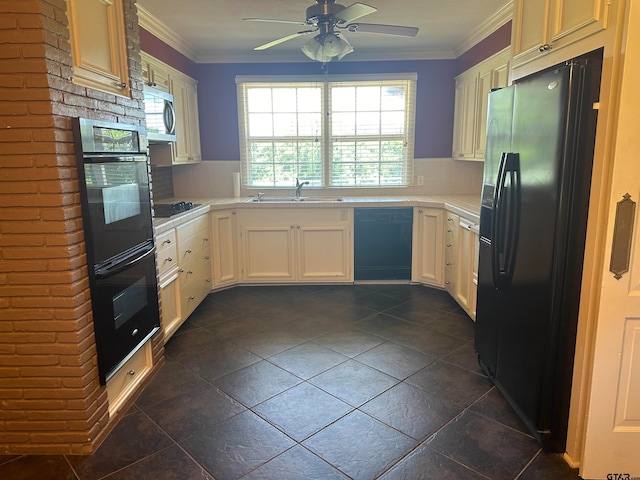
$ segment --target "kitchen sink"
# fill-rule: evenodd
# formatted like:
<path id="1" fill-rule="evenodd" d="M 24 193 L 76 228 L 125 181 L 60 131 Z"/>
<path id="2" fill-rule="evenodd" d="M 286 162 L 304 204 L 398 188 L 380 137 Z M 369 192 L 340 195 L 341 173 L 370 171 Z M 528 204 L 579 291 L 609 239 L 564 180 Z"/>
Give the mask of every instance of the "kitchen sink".
<path id="1" fill-rule="evenodd" d="M 298 197 L 300 198 L 292 197 L 264 197 L 260 198 L 256 197 L 250 200 L 251 202 L 260 203 L 295 203 L 304 202 L 309 203 L 332 202 L 338 202 L 342 201 L 342 197 Z"/>

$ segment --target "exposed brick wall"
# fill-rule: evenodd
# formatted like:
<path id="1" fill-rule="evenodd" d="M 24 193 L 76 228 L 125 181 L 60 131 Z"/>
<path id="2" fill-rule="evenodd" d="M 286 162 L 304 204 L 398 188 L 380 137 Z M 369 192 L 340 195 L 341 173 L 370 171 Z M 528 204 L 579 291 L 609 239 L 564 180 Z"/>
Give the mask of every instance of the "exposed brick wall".
<path id="1" fill-rule="evenodd" d="M 79 87 L 71 82 L 72 70 L 65 0 L 1 0 L 0 5 L 0 454 L 46 453 L 85 454 L 94 450 L 113 423 L 108 414 L 108 402 L 105 388 L 99 385 L 76 166 L 71 129 L 71 118 L 80 116 L 129 123 L 143 123 L 141 66 L 135 0 L 124 0 L 132 95 L 130 99 Z M 156 360 L 162 359 L 162 339 L 156 334 L 153 350 Z"/>

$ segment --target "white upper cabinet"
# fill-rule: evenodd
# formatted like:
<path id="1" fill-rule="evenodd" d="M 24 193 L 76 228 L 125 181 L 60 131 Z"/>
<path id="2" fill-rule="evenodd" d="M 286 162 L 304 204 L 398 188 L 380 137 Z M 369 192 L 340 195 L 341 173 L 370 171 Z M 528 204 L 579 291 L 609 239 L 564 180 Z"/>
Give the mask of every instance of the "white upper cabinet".
<path id="1" fill-rule="evenodd" d="M 612 0 L 515 0 L 512 40 L 513 54 L 513 66 L 516 67 L 535 60 L 548 53 L 560 49 L 604 30 L 608 25 L 608 9 Z"/>
<path id="2" fill-rule="evenodd" d="M 67 0 L 67 8 L 73 64 L 73 82 L 79 85 L 123 96 L 130 97 L 130 87 L 124 18 L 122 0 Z"/>
<path id="3" fill-rule="evenodd" d="M 452 155 L 455 159 L 462 160 L 483 161 L 484 157 L 486 141 L 486 123 L 488 108 L 488 96 L 491 89 L 507 86 L 509 77 L 510 48 L 506 48 L 484 61 L 456 77 L 456 89 L 454 109 L 454 129 Z"/>

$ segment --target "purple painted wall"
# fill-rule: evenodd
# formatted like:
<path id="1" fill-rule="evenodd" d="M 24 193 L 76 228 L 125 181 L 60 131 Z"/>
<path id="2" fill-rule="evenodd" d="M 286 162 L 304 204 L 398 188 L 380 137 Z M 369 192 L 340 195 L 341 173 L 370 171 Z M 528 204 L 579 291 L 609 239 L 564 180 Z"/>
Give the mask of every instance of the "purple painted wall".
<path id="1" fill-rule="evenodd" d="M 140 36 L 140 46 L 141 50 L 193 78 L 196 76 L 196 63 L 191 60 L 141 27 L 139 28 Z"/>
<path id="2" fill-rule="evenodd" d="M 316 62 L 300 63 L 262 64 L 197 64 L 197 72 L 202 158 L 208 160 L 239 160 L 239 140 L 235 76 L 242 75 L 322 75 L 321 64 Z M 456 60 L 431 60 L 423 61 L 340 62 L 329 64 L 330 74 L 401 73 L 417 72 L 418 76 L 417 89 L 415 152 L 415 158 L 428 158 L 447 157 L 451 156 L 453 111 L 455 88 L 453 80 L 456 68 Z"/>
<path id="3" fill-rule="evenodd" d="M 511 36 L 512 22 L 510 21 L 504 25 L 457 58 L 456 75 L 463 72 L 510 45 L 511 41 Z"/>

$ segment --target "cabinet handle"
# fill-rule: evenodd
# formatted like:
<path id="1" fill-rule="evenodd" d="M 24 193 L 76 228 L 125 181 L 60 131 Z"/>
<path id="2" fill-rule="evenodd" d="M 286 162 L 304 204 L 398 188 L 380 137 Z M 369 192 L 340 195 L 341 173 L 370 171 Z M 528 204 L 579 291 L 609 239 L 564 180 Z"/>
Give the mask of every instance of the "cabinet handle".
<path id="1" fill-rule="evenodd" d="M 211 283 L 211 279 L 206 279 L 206 281 L 207 283 Z"/>
<path id="2" fill-rule="evenodd" d="M 207 238 L 206 236 L 203 240 L 206 242 L 210 241 L 209 240 L 208 236 Z"/>
<path id="3" fill-rule="evenodd" d="M 448 217 L 447 221 L 449 222 L 453 222 L 453 219 L 450 217 Z"/>
<path id="4" fill-rule="evenodd" d="M 126 89 L 128 85 L 126 84 L 128 83 L 120 82 L 116 82 L 116 84 L 117 88 L 122 89 Z"/>
<path id="5" fill-rule="evenodd" d="M 236 215 L 236 212 L 234 211 L 233 210 L 232 215 Z"/>
<path id="6" fill-rule="evenodd" d="M 452 245 L 453 244 L 447 244 L 446 247 L 450 248 Z"/>
<path id="7" fill-rule="evenodd" d="M 423 213 L 423 210 L 421 209 L 419 209 L 419 213 Z"/>
<path id="8" fill-rule="evenodd" d="M 190 249 L 188 249 L 184 252 L 187 254 L 193 253 L 192 252 L 192 250 Z"/>
<path id="9" fill-rule="evenodd" d="M 447 281 L 444 283 L 448 285 L 451 283 L 448 281 Z"/>
<path id="10" fill-rule="evenodd" d="M 297 229 L 300 229 L 301 228 L 300 225 L 297 225 Z"/>
<path id="11" fill-rule="evenodd" d="M 131 376 L 134 376 L 136 373 L 136 371 L 132 369 L 128 371 L 127 374 Z"/>
<path id="12" fill-rule="evenodd" d="M 291 225 L 290 227 L 292 230 L 295 226 L 296 225 Z"/>
<path id="13" fill-rule="evenodd" d="M 170 239 L 166 239 L 163 241 L 163 245 L 166 244 L 170 244 L 172 243 Z"/>
<path id="14" fill-rule="evenodd" d="M 179 271 L 179 273 L 183 273 L 184 271 L 184 269 L 180 268 Z"/>
<path id="15" fill-rule="evenodd" d="M 539 47 L 539 52 L 542 53 L 546 52 L 552 49 L 552 45 L 548 44 L 544 44 Z"/>
<path id="16" fill-rule="evenodd" d="M 193 273 L 192 270 L 188 270 L 187 273 L 189 275 Z"/>
<path id="17" fill-rule="evenodd" d="M 207 260 L 210 260 L 210 257 L 209 256 L 205 256 L 206 261 Z"/>
<path id="18" fill-rule="evenodd" d="M 196 298 L 193 296 L 189 296 L 189 300 L 193 300 Z"/>
<path id="19" fill-rule="evenodd" d="M 448 233 L 452 233 L 453 230 L 452 229 L 448 229 L 447 231 Z"/>
<path id="20" fill-rule="evenodd" d="M 170 262 L 174 261 L 173 260 L 171 257 L 167 257 L 165 260 L 165 261 Z"/>
<path id="21" fill-rule="evenodd" d="M 446 262 L 446 265 L 449 266 L 451 265 L 451 262 Z"/>

